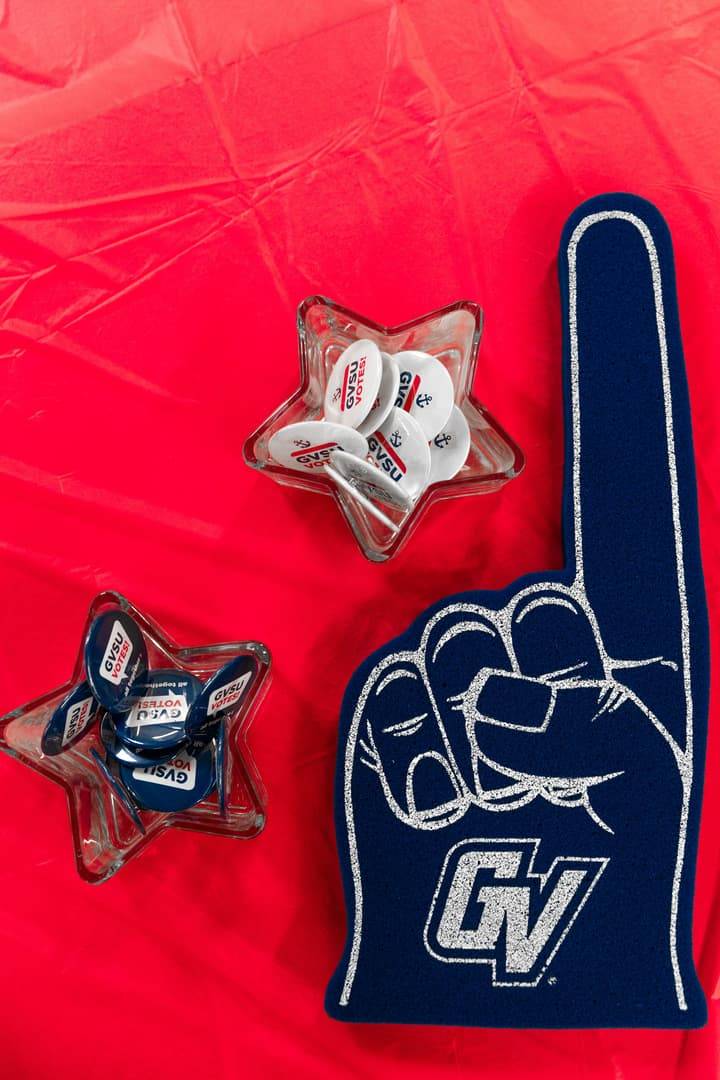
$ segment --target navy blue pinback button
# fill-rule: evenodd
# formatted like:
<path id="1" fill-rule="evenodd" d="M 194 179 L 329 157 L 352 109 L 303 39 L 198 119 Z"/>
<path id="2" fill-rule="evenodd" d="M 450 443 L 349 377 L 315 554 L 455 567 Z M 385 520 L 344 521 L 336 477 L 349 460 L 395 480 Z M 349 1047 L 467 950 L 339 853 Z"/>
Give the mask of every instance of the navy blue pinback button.
<path id="1" fill-rule="evenodd" d="M 54 756 L 63 752 L 79 741 L 96 718 L 99 706 L 93 695 L 88 682 L 85 681 L 73 688 L 54 711 L 43 733 L 41 740 L 41 752 L 48 756 Z"/>
<path id="2" fill-rule="evenodd" d="M 226 795 L 227 730 L 225 722 L 221 720 L 214 742 L 215 752 L 215 761 L 216 783 L 219 810 L 222 817 L 226 817 L 226 808 L 227 804 Z"/>
<path id="3" fill-rule="evenodd" d="M 136 765 L 149 765 L 161 763 L 170 759 L 178 751 L 176 746 L 167 747 L 163 750 L 151 751 L 140 751 L 127 746 L 118 738 L 114 723 L 111 715 L 106 713 L 100 723 L 100 737 L 109 758 L 118 763 Z"/>
<path id="4" fill-rule="evenodd" d="M 147 766 L 120 765 L 120 776 L 122 781 L 140 806 L 148 810 L 166 813 L 178 813 L 189 809 L 208 796 L 215 786 L 216 775 L 214 750 L 212 744 L 196 754 L 186 748 L 180 751 L 168 762 Z"/>
<path id="5" fill-rule="evenodd" d="M 186 724 L 190 710 L 196 702 L 203 689 L 202 683 L 194 675 L 174 669 L 159 669 L 148 673 L 136 686 L 128 702 L 129 708 L 120 713 L 113 713 L 113 721 L 117 737 L 127 748 L 144 752 L 179 748 L 187 739 Z"/>
<path id="6" fill-rule="evenodd" d="M 253 656 L 240 656 L 226 663 L 205 683 L 200 694 L 192 707 L 187 723 L 188 734 L 192 737 L 201 737 L 209 729 L 214 733 L 216 722 L 239 707 L 249 691 L 254 676 L 258 670 L 258 663 Z"/>
<path id="7" fill-rule="evenodd" d="M 90 751 L 102 777 L 117 797 L 122 807 L 141 833 L 145 835 L 145 827 L 140 817 L 139 810 L 131 793 L 125 787 L 119 777 L 118 778 L 93 746 Z"/>
<path id="8" fill-rule="evenodd" d="M 97 701 L 108 710 L 117 710 L 125 707 L 135 685 L 146 673 L 148 660 L 146 647 L 141 630 L 129 614 L 119 609 L 113 609 L 98 616 L 91 625 L 84 645 L 84 659 L 87 680 Z"/>

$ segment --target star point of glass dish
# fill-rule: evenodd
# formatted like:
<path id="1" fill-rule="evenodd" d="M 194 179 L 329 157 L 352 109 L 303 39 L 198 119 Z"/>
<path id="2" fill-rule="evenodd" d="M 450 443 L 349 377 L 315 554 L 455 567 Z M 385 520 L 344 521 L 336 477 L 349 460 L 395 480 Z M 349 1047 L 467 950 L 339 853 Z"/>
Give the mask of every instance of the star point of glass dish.
<path id="1" fill-rule="evenodd" d="M 300 373 L 300 386 L 246 441 L 243 448 L 245 463 L 268 474 L 279 483 L 333 496 L 366 558 L 380 563 L 396 554 L 411 535 L 423 515 L 432 503 L 452 497 L 494 492 L 522 471 L 525 461 L 519 447 L 475 397 L 472 390 L 482 330 L 482 309 L 472 301 L 460 301 L 397 326 L 384 326 L 344 308 L 323 296 L 311 296 L 301 303 L 297 315 Z M 270 439 L 289 425 L 327 419 L 325 393 L 335 365 L 348 347 L 358 340 L 372 340 L 389 357 L 410 350 L 437 358 L 452 378 L 455 405 L 464 417 L 471 437 L 467 459 L 452 478 L 429 483 L 407 506 L 394 506 L 368 496 L 368 489 L 344 481 L 339 469 L 323 467 L 301 471 L 274 460 L 269 448 Z"/>
<path id="2" fill-rule="evenodd" d="M 266 793 L 247 742 L 247 731 L 269 682 L 271 658 L 268 649 L 259 642 L 238 642 L 183 648 L 118 592 L 108 591 L 97 595 L 90 607 L 70 680 L 0 719 L 0 749 L 64 789 L 66 794 L 77 870 L 83 879 L 91 883 L 103 882 L 139 854 L 167 827 L 239 838 L 252 838 L 264 828 L 266 810 Z M 129 806 L 124 791 L 113 786 L 102 765 L 106 751 L 99 734 L 103 711 L 101 707 L 86 731 L 59 753 L 43 753 L 43 738 L 58 707 L 85 678 L 84 644 L 92 623 L 104 612 L 119 610 L 128 614 L 139 627 L 146 645 L 150 670 L 171 668 L 207 680 L 230 661 L 243 656 L 253 657 L 255 673 L 236 709 L 225 714 L 222 746 L 223 800 L 215 789 L 188 810 L 173 814 Z"/>

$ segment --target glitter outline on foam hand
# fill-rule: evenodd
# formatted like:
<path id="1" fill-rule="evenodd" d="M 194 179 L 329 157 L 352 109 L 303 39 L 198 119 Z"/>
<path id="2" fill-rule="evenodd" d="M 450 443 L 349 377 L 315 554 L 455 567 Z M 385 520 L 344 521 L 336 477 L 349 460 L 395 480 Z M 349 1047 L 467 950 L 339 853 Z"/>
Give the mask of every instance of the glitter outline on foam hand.
<path id="1" fill-rule="evenodd" d="M 532 596 L 525 609 L 563 603 L 584 617 L 590 626 L 603 667 L 598 678 L 582 678 L 583 660 L 533 678 L 550 690 L 550 703 L 542 725 L 532 728 L 532 738 L 544 738 L 561 695 L 596 692 L 596 706 L 589 723 L 630 704 L 644 716 L 667 744 L 677 767 L 682 790 L 677 846 L 669 909 L 669 954 L 679 1009 L 687 1008 L 678 955 L 677 928 L 678 898 L 682 876 L 693 779 L 693 706 L 691 682 L 689 617 L 677 474 L 672 396 L 660 265 L 652 233 L 641 217 L 621 209 L 592 213 L 579 221 L 570 238 L 567 254 L 568 264 L 572 470 L 568 479 L 572 489 L 573 549 L 567 553 L 574 570 L 570 584 L 550 579 L 521 588 L 499 611 L 461 601 L 436 612 L 424 627 L 419 649 L 384 656 L 371 671 L 357 699 L 345 747 L 343 794 L 354 902 L 349 953 L 339 1004 L 349 1003 L 362 940 L 363 895 L 353 807 L 352 784 L 358 736 L 369 700 L 382 673 L 399 661 L 422 683 L 430 708 L 437 734 L 444 748 L 443 767 L 452 775 L 457 797 L 433 815 L 413 813 L 399 806 L 369 723 L 365 726 L 361 763 L 377 773 L 387 804 L 398 819 L 415 829 L 441 829 L 462 817 L 471 806 L 491 812 L 511 812 L 540 797 L 560 808 L 583 809 L 598 829 L 612 834 L 614 823 L 604 821 L 595 811 L 590 800 L 590 790 L 615 781 L 623 772 L 615 770 L 584 776 L 534 775 L 510 768 L 485 755 L 478 742 L 478 725 L 497 723 L 476 711 L 476 701 L 489 673 L 480 668 L 468 686 L 445 701 L 463 717 L 465 734 L 473 756 L 473 784 L 467 782 L 458 763 L 457 742 L 451 744 L 427 674 L 427 648 L 432 623 L 453 614 L 461 621 L 480 616 L 494 626 L 503 640 L 511 660 L 507 672 L 522 676 L 513 648 L 512 619 L 521 602 Z M 608 654 L 586 591 L 582 532 L 580 375 L 577 327 L 577 247 L 589 228 L 607 220 L 630 222 L 640 233 L 648 255 L 655 306 L 664 417 L 679 619 L 679 664 L 658 655 L 638 660 L 614 660 Z M 654 712 L 620 679 L 621 673 L 651 665 L 661 666 L 680 675 L 685 703 L 684 746 L 680 746 Z M 509 783 L 490 793 L 483 790 L 478 771 L 479 761 L 506 777 Z M 400 716 L 391 726 L 397 735 L 418 730 L 411 717 Z M 502 726 L 527 733 L 524 723 L 503 722 Z"/>

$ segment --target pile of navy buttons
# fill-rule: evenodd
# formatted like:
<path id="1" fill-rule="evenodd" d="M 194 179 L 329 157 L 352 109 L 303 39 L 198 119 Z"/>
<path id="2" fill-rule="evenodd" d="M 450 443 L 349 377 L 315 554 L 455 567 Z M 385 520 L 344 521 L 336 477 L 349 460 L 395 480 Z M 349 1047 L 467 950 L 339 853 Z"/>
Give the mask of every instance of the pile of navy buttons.
<path id="1" fill-rule="evenodd" d="M 89 752 L 105 782 L 110 786 L 139 830 L 144 832 L 140 810 L 175 814 L 189 809 L 216 791 L 221 815 L 226 813 L 226 716 L 237 709 L 246 696 L 259 667 L 252 656 L 240 656 L 228 661 L 205 682 L 190 673 L 174 668 L 149 669 L 147 647 L 136 620 L 120 609 L 111 609 L 98 616 L 91 625 L 84 646 L 85 681 L 74 687 L 53 713 L 42 736 L 41 749 L 46 756 L 61 754 L 72 747 L 93 728 L 97 728 L 103 753 L 92 747 Z"/>

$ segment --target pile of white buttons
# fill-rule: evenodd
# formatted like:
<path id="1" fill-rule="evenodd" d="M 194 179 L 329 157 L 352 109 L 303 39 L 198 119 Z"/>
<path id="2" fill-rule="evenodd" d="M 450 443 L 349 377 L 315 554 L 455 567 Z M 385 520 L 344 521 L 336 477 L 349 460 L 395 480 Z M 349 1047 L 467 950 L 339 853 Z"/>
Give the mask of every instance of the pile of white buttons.
<path id="1" fill-rule="evenodd" d="M 362 338 L 345 349 L 330 373 L 324 400 L 324 418 L 287 425 L 273 434 L 267 447 L 274 462 L 297 471 L 315 473 L 323 468 L 346 491 L 370 509 L 375 501 L 402 511 L 409 511 L 428 485 L 453 478 L 466 463 L 470 447 L 470 431 L 464 415 L 454 403 L 454 386 L 449 372 L 436 357 L 421 351 L 402 351 L 392 355 L 381 351 L 374 342 Z"/>

